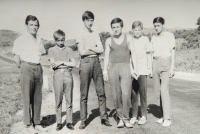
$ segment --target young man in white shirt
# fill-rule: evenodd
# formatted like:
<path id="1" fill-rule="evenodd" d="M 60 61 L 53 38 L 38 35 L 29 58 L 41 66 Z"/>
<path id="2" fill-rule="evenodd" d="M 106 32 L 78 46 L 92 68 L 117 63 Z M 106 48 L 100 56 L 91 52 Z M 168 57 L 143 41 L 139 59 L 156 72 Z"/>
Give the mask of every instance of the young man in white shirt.
<path id="1" fill-rule="evenodd" d="M 35 128 L 35 130 L 43 131 L 47 131 L 48 130 L 42 127 L 41 128 L 40 119 L 41 110 L 42 96 L 43 72 L 42 67 L 40 63 L 41 54 L 46 53 L 44 47 L 41 43 L 41 39 L 37 34 L 38 30 L 40 26 L 39 21 L 35 16 L 30 15 L 26 17 L 25 23 L 27 27 L 27 33 L 24 34 L 19 37 L 15 40 L 14 45 L 12 51 L 15 54 L 14 59 L 18 68 L 20 68 L 20 73 L 21 71 L 20 78 L 21 88 L 23 96 L 23 120 L 26 127 L 30 130 L 32 124 Z"/>
<path id="2" fill-rule="evenodd" d="M 158 100 L 160 97 L 160 106 L 163 117 L 158 120 L 157 123 L 162 124 L 163 127 L 167 127 L 171 125 L 170 105 L 169 85 L 169 81 L 174 75 L 174 71 L 175 51 L 175 38 L 173 33 L 166 31 L 165 32 L 164 26 L 165 20 L 161 17 L 157 17 L 153 20 L 154 28 L 157 34 L 156 35 L 152 37 L 151 41 L 153 48 L 153 69 L 154 87 Z"/>

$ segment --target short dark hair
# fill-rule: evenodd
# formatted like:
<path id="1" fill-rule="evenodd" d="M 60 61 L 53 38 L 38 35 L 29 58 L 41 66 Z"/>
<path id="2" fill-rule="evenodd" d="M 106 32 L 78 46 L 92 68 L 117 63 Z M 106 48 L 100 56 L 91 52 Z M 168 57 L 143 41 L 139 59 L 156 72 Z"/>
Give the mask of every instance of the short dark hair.
<path id="1" fill-rule="evenodd" d="M 59 38 L 60 37 L 65 37 L 65 33 L 61 30 L 59 29 L 53 33 L 53 36 L 56 42 Z"/>
<path id="2" fill-rule="evenodd" d="M 119 18 L 114 18 L 111 22 L 110 24 L 112 29 L 112 24 L 119 23 L 120 23 L 120 26 L 123 27 L 123 21 Z"/>
<path id="3" fill-rule="evenodd" d="M 161 23 L 163 25 L 165 22 L 164 18 L 160 17 L 156 17 L 153 21 L 153 25 L 155 23 Z"/>
<path id="4" fill-rule="evenodd" d="M 136 28 L 138 26 L 142 27 L 140 28 L 143 29 L 143 25 L 141 21 L 135 21 L 134 23 L 133 21 L 132 28 L 132 29 Z"/>
<path id="5" fill-rule="evenodd" d="M 85 11 L 82 16 L 82 18 L 83 22 L 86 18 L 86 20 L 91 19 L 95 20 L 94 19 L 94 14 L 90 11 Z"/>
<path id="6" fill-rule="evenodd" d="M 28 21 L 32 20 L 33 21 L 37 20 L 38 24 L 38 27 L 40 27 L 39 21 L 36 16 L 30 15 L 29 15 L 26 17 L 25 24 L 28 25 Z"/>

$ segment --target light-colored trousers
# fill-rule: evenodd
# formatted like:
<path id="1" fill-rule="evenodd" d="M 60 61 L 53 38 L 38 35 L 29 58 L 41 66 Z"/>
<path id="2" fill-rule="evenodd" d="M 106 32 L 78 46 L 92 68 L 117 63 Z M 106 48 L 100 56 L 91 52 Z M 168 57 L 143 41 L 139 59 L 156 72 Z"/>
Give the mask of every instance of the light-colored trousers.
<path id="1" fill-rule="evenodd" d="M 154 83 L 154 87 L 156 94 L 157 100 L 161 99 L 160 100 L 160 104 L 161 112 L 163 116 L 164 119 L 170 119 L 170 103 L 169 86 L 169 74 L 171 63 L 171 58 L 169 57 L 165 58 L 157 58 L 153 60 L 153 73 Z"/>

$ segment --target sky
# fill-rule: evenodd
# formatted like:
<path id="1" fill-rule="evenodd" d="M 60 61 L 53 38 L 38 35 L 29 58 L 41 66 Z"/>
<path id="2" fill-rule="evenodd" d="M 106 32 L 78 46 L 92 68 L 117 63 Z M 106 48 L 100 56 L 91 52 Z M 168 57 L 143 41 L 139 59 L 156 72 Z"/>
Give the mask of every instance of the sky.
<path id="1" fill-rule="evenodd" d="M 79 31 L 83 26 L 82 18 L 82 14 L 87 10 L 93 12 L 95 16 L 94 29 L 99 32 L 112 32 L 110 25 L 111 20 L 117 17 L 123 19 L 124 25 L 123 32 L 127 32 L 131 30 L 131 26 L 134 21 L 142 21 L 145 28 L 154 28 L 152 23 L 154 18 L 160 16 L 164 18 L 166 23 L 165 24 L 165 28 L 197 28 L 197 20 L 200 16 L 200 0 L 33 0 L 0 0 L 0 29 L 11 30 L 16 31 L 22 34 L 26 32 L 25 18 L 29 15 L 34 15 L 38 18 L 40 22 L 40 26 L 38 34 L 45 39 L 53 40 L 53 32 L 59 29 L 63 30 L 66 34 L 66 39 L 75 39 Z"/>

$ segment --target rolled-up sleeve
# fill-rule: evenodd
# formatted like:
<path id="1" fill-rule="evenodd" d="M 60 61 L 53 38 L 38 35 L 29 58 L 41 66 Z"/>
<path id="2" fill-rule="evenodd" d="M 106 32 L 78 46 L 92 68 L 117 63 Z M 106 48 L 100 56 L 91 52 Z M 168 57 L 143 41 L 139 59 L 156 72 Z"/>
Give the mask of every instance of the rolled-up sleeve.
<path id="1" fill-rule="evenodd" d="M 13 53 L 20 56 L 23 51 L 22 47 L 23 43 L 21 40 L 20 36 L 19 38 L 18 38 L 14 41 L 13 46 L 12 53 Z"/>
<path id="2" fill-rule="evenodd" d="M 170 51 L 175 49 L 175 43 L 176 45 L 175 37 L 173 33 L 172 32 L 169 36 L 170 50 Z"/>

